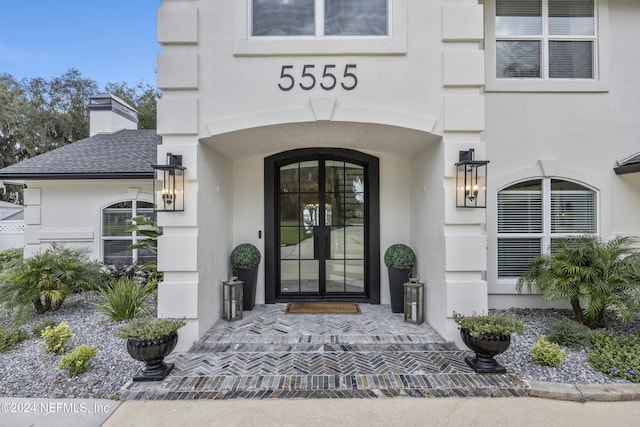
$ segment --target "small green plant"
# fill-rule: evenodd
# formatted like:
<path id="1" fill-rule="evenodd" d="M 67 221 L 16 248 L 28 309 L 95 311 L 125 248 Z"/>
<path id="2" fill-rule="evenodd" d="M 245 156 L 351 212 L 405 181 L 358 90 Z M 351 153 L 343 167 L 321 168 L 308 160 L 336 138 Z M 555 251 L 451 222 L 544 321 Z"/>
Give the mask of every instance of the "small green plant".
<path id="1" fill-rule="evenodd" d="M 591 331 L 587 326 L 572 320 L 566 317 L 561 318 L 548 321 L 545 335 L 549 341 L 560 345 L 577 349 L 587 347 L 591 341 Z"/>
<path id="2" fill-rule="evenodd" d="M 416 260 L 414 251 L 408 246 L 404 244 L 394 244 L 387 248 L 384 255 L 384 261 L 387 268 L 394 268 L 400 270 L 410 270 L 415 266 Z"/>
<path id="3" fill-rule="evenodd" d="M 509 335 L 513 333 L 519 333 L 523 332 L 525 328 L 523 323 L 514 316 L 499 312 L 482 315 L 474 314 L 470 316 L 466 316 L 453 312 L 453 319 L 458 325 L 460 329 L 466 329 L 475 337 L 480 337 L 488 335 Z"/>
<path id="4" fill-rule="evenodd" d="M 137 249 L 155 254 L 157 254 L 157 240 L 163 233 L 163 229 L 156 224 L 151 218 L 142 216 L 137 216 L 132 218 L 132 223 L 125 227 L 125 232 L 129 233 L 134 232 L 138 235 L 145 236 L 147 239 L 140 240 L 136 243 L 129 246 L 129 249 Z M 157 260 L 153 260 L 146 263 L 142 266 L 142 270 L 147 270 L 151 272 L 151 280 L 161 281 L 161 276 L 157 271 Z"/>
<path id="5" fill-rule="evenodd" d="M 122 326 L 115 331 L 115 335 L 120 338 L 133 339 L 140 341 L 154 341 L 170 335 L 186 324 L 185 319 L 175 319 L 165 318 L 159 319 L 146 317 L 144 318 L 138 318 L 134 319 L 126 325 Z"/>
<path id="6" fill-rule="evenodd" d="M 28 335 L 23 329 L 19 328 L 6 329 L 0 328 L 0 353 L 9 351 L 13 349 L 18 344 L 23 341 L 27 339 Z"/>
<path id="7" fill-rule="evenodd" d="M 588 354 L 588 359 L 593 368 L 612 377 L 619 377 L 634 382 L 640 382 L 640 337 L 636 336 L 623 336 L 609 332 L 605 330 L 592 334 L 592 347 Z"/>
<path id="8" fill-rule="evenodd" d="M 65 347 L 68 342 L 74 335 L 66 320 L 64 320 L 54 327 L 49 326 L 44 329 L 41 334 L 43 341 L 39 341 L 39 345 L 43 346 L 47 352 L 52 353 L 60 354 L 64 353 Z"/>
<path id="9" fill-rule="evenodd" d="M 52 317 L 47 317 L 41 321 L 37 322 L 32 328 L 32 334 L 35 336 L 41 336 L 41 334 L 47 326 L 48 327 L 52 327 L 56 325 L 57 321 Z"/>
<path id="10" fill-rule="evenodd" d="M 81 345 L 77 347 L 70 353 L 64 356 L 60 361 L 58 367 L 61 369 L 66 369 L 68 372 L 70 377 L 76 376 L 89 370 L 89 364 L 92 358 L 96 356 L 98 352 L 97 348 L 87 345 Z"/>
<path id="11" fill-rule="evenodd" d="M 561 349 L 557 343 L 549 342 L 544 335 L 541 336 L 530 350 L 532 356 L 535 363 L 552 367 L 557 367 L 562 364 L 566 357 L 565 352 Z"/>
<path id="12" fill-rule="evenodd" d="M 23 259 L 23 248 L 10 248 L 0 251 L 0 272 L 4 271 L 17 266 L 22 263 Z"/>
<path id="13" fill-rule="evenodd" d="M 247 243 L 243 243 L 234 248 L 230 256 L 231 266 L 236 269 L 248 269 L 256 267 L 259 265 L 261 259 L 261 255 L 258 249 L 254 245 Z"/>
<path id="14" fill-rule="evenodd" d="M 155 288 L 154 284 L 150 284 L 143 286 L 136 280 L 128 278 L 121 278 L 112 282 L 99 292 L 104 302 L 95 304 L 99 310 L 111 319 L 115 321 L 133 319 L 138 312 L 145 312 L 144 305 L 149 296 L 152 294 Z"/>

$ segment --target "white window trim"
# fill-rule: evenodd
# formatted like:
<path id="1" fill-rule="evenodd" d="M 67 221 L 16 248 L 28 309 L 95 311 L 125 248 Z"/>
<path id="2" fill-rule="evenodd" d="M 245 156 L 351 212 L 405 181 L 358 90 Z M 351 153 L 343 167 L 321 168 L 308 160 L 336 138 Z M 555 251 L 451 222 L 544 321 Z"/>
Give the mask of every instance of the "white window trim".
<path id="1" fill-rule="evenodd" d="M 594 0 L 595 37 L 594 60 L 594 79 L 554 79 L 518 78 L 500 79 L 496 78 L 496 41 L 495 26 L 496 0 L 485 0 L 485 52 L 486 56 L 485 67 L 486 77 L 485 88 L 486 92 L 608 92 L 609 85 L 609 0 Z"/>
<path id="2" fill-rule="evenodd" d="M 138 236 L 136 231 L 133 231 L 130 236 L 104 236 L 104 210 L 115 204 L 127 202 L 132 202 L 132 218 L 137 216 L 137 208 L 138 202 L 149 203 L 153 204 L 153 202 L 149 200 L 140 200 L 124 199 L 122 200 L 115 201 L 104 206 L 100 210 L 101 243 L 100 247 L 101 257 L 101 261 L 106 264 L 105 259 L 104 241 L 127 241 L 132 243 L 130 244 L 135 244 L 148 238 L 144 236 Z M 138 259 L 138 249 L 132 249 L 132 263 L 137 265 Z"/>
<path id="3" fill-rule="evenodd" d="M 302 37 L 251 37 L 251 31 L 250 0 L 238 0 L 233 2 L 233 52 L 234 56 L 305 55 L 321 56 L 326 55 L 365 55 L 369 54 L 382 55 L 403 55 L 407 53 L 407 0 L 389 0 L 389 36 L 344 36 L 316 37 L 312 36 Z M 316 20 L 321 19 L 316 16 Z"/>
<path id="4" fill-rule="evenodd" d="M 497 243 L 500 238 L 541 238 L 541 243 L 542 253 L 549 253 L 550 251 L 552 238 L 560 238 L 575 237 L 583 235 L 585 233 L 551 233 L 551 180 L 558 180 L 575 183 L 595 192 L 596 228 L 595 235 L 600 235 L 600 220 L 601 216 L 600 205 L 600 192 L 585 183 L 565 178 L 554 177 L 523 179 L 512 183 L 498 190 L 496 194 L 504 190 L 517 183 L 532 180 L 542 180 L 542 203 L 543 225 L 541 233 L 499 233 L 496 228 L 495 249 L 496 247 L 495 270 L 496 285 L 509 285 L 509 289 L 518 282 L 518 278 L 508 277 L 507 278 L 498 276 L 498 264 Z M 495 219 L 497 221 L 497 213 Z"/>

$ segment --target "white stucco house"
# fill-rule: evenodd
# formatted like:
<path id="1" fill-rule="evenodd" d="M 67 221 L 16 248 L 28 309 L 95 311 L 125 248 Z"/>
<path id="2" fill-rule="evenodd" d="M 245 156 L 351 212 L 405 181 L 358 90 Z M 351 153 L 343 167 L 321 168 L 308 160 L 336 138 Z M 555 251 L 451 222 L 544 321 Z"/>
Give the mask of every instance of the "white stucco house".
<path id="1" fill-rule="evenodd" d="M 457 336 L 451 313 L 549 304 L 536 295 L 518 295 L 514 285 L 530 258 L 548 249 L 554 240 L 584 233 L 596 233 L 607 239 L 617 235 L 640 235 L 640 138 L 640 25 L 640 2 L 629 0 L 376 0 L 346 2 L 335 0 L 241 0 L 225 2 L 198 0 L 164 0 L 158 11 L 158 87 L 164 95 L 158 102 L 158 136 L 144 133 L 150 146 L 161 138 L 155 159 L 146 159 L 139 175 L 116 176 L 110 169 L 132 162 L 133 141 L 105 154 L 106 179 L 68 172 L 64 179 L 33 174 L 39 158 L 0 171 L 0 177 L 27 180 L 26 248 L 35 249 L 56 240 L 90 245 L 103 258 L 115 245 L 105 233 L 105 209 L 127 201 L 148 210 L 153 200 L 150 163 L 164 163 L 168 152 L 181 157 L 185 169 L 184 210 L 158 213 L 157 221 L 165 230 L 159 242 L 158 264 L 165 277 L 159 288 L 158 315 L 188 318 L 179 346 L 184 350 L 222 316 L 221 283 L 230 275 L 229 254 L 236 244 L 248 242 L 257 246 L 263 255 L 258 278 L 257 303 L 270 303 L 297 300 L 345 300 L 389 304 L 389 288 L 382 253 L 393 243 L 406 243 L 416 251 L 417 271 L 425 284 L 426 320 L 448 340 Z M 478 189 L 455 183 L 461 153 L 474 149 L 475 160 L 490 161 Z M 97 138 L 118 140 L 136 130 L 94 135 L 86 141 L 101 147 Z M 457 207 L 465 197 L 471 207 Z"/>

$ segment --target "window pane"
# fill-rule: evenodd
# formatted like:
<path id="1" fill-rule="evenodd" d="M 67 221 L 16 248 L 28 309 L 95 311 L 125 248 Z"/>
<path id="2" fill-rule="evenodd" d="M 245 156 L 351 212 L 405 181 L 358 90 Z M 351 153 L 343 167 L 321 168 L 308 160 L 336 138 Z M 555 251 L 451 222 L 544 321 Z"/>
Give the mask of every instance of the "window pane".
<path id="1" fill-rule="evenodd" d="M 540 71 L 541 56 L 540 41 L 497 41 L 496 46 L 496 78 L 541 78 Z"/>
<path id="2" fill-rule="evenodd" d="M 133 264 L 132 251 L 128 247 L 132 244 L 132 240 L 120 240 L 114 241 L 104 240 L 104 263 L 108 265 L 113 264 L 129 265 Z"/>
<path id="3" fill-rule="evenodd" d="M 252 36 L 261 36 L 315 35 L 315 0 L 252 0 Z"/>
<path id="4" fill-rule="evenodd" d="M 388 23 L 387 0 L 325 0 L 325 35 L 388 35 Z"/>
<path id="5" fill-rule="evenodd" d="M 541 0 L 497 0 L 496 5 L 496 35 L 500 36 L 517 35 L 542 35 L 542 18 L 541 13 L 542 11 Z"/>
<path id="6" fill-rule="evenodd" d="M 522 189 L 507 189 L 498 193 L 498 233 L 539 233 L 543 232 L 542 197 L 541 189 L 524 190 Z"/>
<path id="7" fill-rule="evenodd" d="M 552 35 L 594 35 L 595 31 L 594 20 L 594 4 L 593 0 L 549 0 L 549 33 Z"/>
<path id="8" fill-rule="evenodd" d="M 103 236 L 126 236 L 130 234 L 125 232 L 124 230 L 127 225 L 131 223 L 132 213 L 132 207 L 131 202 L 123 202 L 111 206 L 107 208 L 103 209 L 103 230 L 102 232 Z"/>
<path id="9" fill-rule="evenodd" d="M 589 41 L 549 41 L 549 78 L 574 78 L 593 79 L 593 42 Z"/>
<path id="10" fill-rule="evenodd" d="M 551 233 L 594 233 L 597 231 L 596 220 L 596 196 L 594 192 L 577 184 L 564 181 L 552 180 L 551 203 Z"/>
<path id="11" fill-rule="evenodd" d="M 538 238 L 508 239 L 499 238 L 498 241 L 498 277 L 502 278 L 511 277 L 520 277 L 526 270 L 530 260 L 541 254 L 541 239 Z"/>

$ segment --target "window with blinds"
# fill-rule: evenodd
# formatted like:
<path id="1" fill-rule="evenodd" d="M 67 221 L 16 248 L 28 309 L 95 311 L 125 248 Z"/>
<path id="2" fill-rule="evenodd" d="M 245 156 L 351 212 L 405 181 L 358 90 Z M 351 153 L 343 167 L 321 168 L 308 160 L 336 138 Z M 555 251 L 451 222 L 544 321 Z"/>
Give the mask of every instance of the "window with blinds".
<path id="1" fill-rule="evenodd" d="M 496 0 L 496 18 L 495 22 L 496 42 L 496 78 L 576 79 L 594 79 L 596 34 L 594 0 Z"/>
<path id="2" fill-rule="evenodd" d="M 553 249 L 554 243 L 571 236 L 597 233 L 597 197 L 594 191 L 573 182 L 552 179 L 522 181 L 499 192 L 497 200 L 497 232 L 498 278 L 517 278 L 527 269 L 529 261 L 542 253 Z"/>

